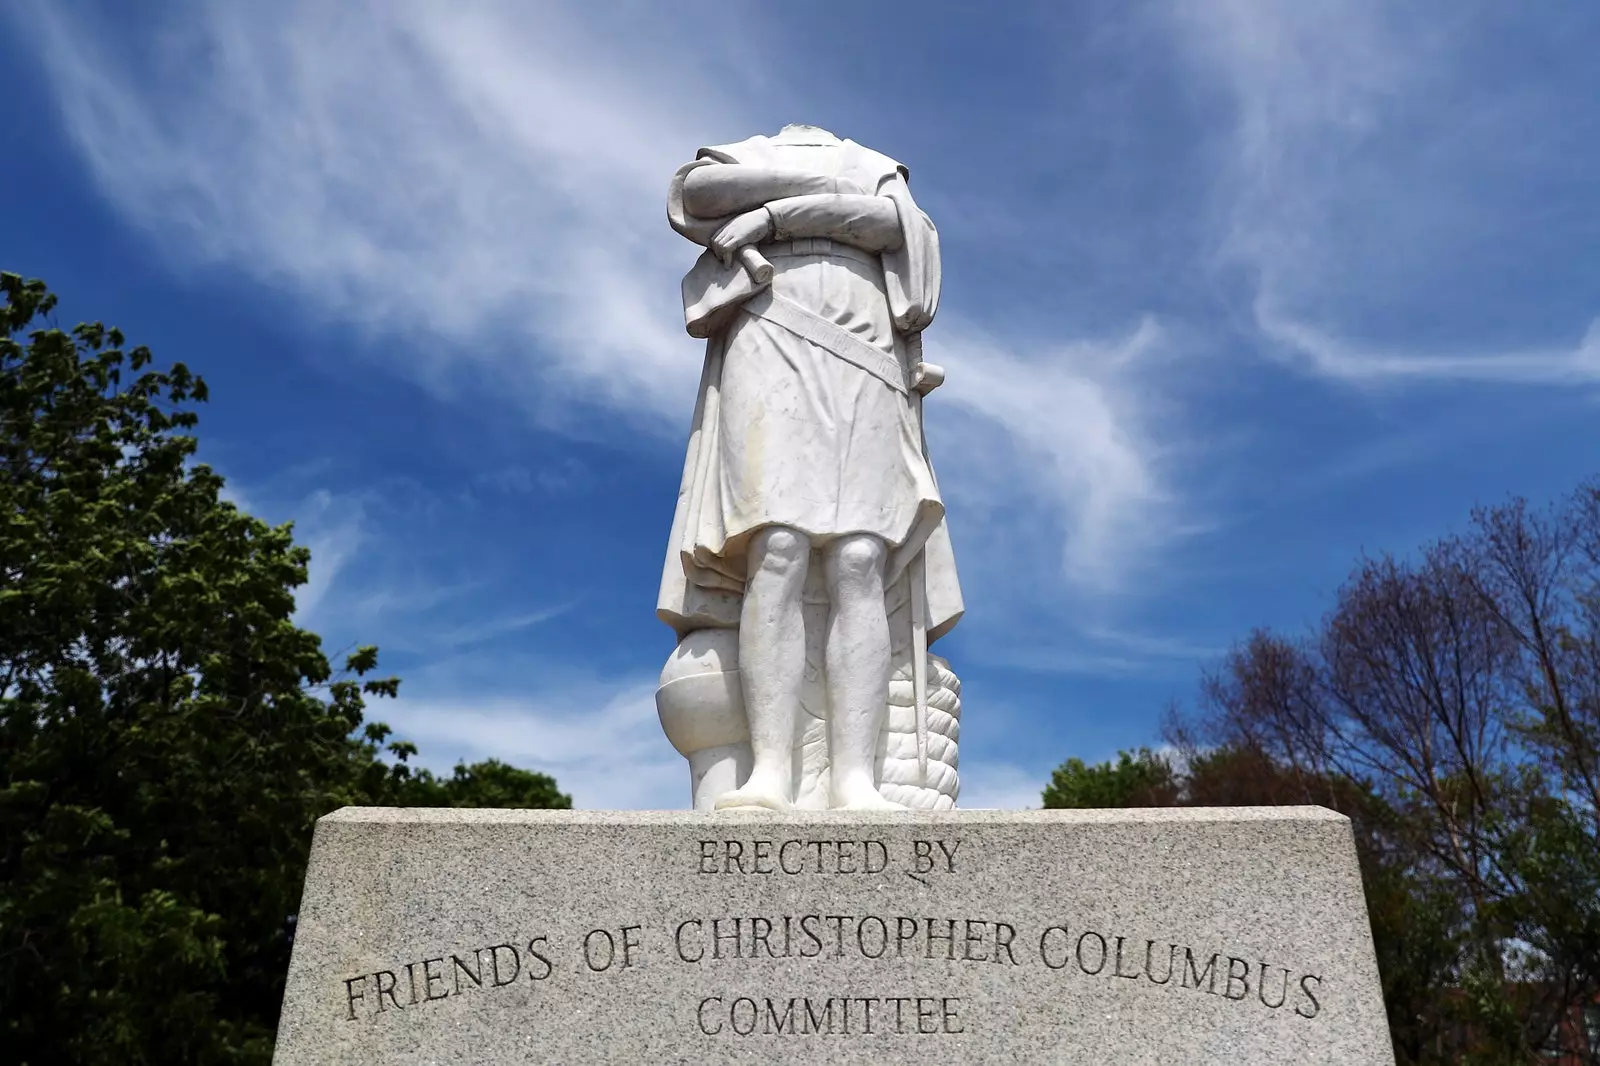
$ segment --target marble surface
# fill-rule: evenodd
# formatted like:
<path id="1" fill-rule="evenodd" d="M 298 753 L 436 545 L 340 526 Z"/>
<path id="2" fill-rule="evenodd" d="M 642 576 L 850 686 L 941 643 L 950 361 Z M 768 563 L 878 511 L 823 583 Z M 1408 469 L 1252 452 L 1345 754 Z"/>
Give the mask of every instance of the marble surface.
<path id="1" fill-rule="evenodd" d="M 563 812 L 343 809 L 318 823 L 274 1060 L 283 1066 L 335 1063 L 707 1063 L 736 1062 L 1184 1063 L 1258 1062 L 1363 1066 L 1393 1063 L 1349 823 L 1321 807 L 1067 812 Z"/>
<path id="2" fill-rule="evenodd" d="M 908 169 L 889 157 L 815 126 L 790 124 L 776 134 L 702 148 L 669 182 L 668 221 L 701 252 L 681 283 L 686 331 L 706 341 L 704 366 L 658 598 L 658 612 L 681 640 L 662 675 L 658 703 L 667 737 L 688 760 L 695 808 L 949 809 L 957 799 L 957 681 L 947 662 L 930 656 L 929 645 L 955 626 L 963 608 L 941 497 L 923 436 L 924 397 L 944 382 L 944 370 L 922 360 L 922 333 L 934 322 L 943 280 L 937 229 L 911 196 Z M 910 685 L 909 716 L 895 714 L 894 680 Z"/>

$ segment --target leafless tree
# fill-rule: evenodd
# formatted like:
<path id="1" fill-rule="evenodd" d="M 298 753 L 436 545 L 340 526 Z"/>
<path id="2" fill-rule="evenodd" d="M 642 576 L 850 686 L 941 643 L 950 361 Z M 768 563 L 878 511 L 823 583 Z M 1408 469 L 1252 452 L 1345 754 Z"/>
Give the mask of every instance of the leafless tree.
<path id="1" fill-rule="evenodd" d="M 1445 1007 L 1414 1061 L 1453 1061 L 1474 1047 L 1494 1047 L 1514 1059 L 1556 1046 L 1600 1064 L 1600 1050 L 1584 1046 L 1582 1027 L 1558 1024 L 1600 994 L 1600 485 L 1590 484 L 1555 507 L 1539 512 L 1520 500 L 1475 512 L 1467 532 L 1431 545 L 1409 561 L 1386 556 L 1361 561 L 1316 633 L 1301 640 L 1255 631 L 1203 683 L 1198 717 L 1169 716 L 1167 735 L 1195 760 L 1208 750 L 1257 753 L 1293 782 L 1299 794 L 1367 820 L 1363 864 L 1381 863 L 1457 907 L 1445 924 L 1455 955 L 1448 972 L 1477 1029 L 1465 1036 L 1453 1029 Z M 1401 960 L 1415 945 L 1398 945 L 1390 957 Z M 1395 921 L 1394 936 L 1409 936 L 1404 922 Z"/>

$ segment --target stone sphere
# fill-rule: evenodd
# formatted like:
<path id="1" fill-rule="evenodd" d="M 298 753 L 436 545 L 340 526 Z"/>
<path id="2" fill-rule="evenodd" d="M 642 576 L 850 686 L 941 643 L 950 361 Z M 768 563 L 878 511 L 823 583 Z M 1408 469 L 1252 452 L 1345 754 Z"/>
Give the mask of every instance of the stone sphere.
<path id="1" fill-rule="evenodd" d="M 707 629 L 693 630 L 685 636 L 673 651 L 661 673 L 659 684 L 664 686 L 680 678 L 704 674 L 738 671 L 738 631 L 734 629 Z"/>
<path id="2" fill-rule="evenodd" d="M 673 746 L 686 757 L 705 749 L 744 742 L 750 739 L 737 666 L 738 636 L 734 629 L 703 629 L 687 633 L 664 666 L 655 698 L 662 727 Z"/>

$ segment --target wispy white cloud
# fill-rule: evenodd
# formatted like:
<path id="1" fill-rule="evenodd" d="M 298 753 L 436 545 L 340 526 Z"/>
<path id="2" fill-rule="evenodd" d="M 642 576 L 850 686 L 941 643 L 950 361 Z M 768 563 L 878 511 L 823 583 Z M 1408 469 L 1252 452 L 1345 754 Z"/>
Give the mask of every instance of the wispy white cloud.
<path id="1" fill-rule="evenodd" d="M 554 383 L 563 398 L 600 402 L 637 414 L 679 416 L 696 375 L 673 303 L 682 257 L 661 217 L 666 174 L 709 130 L 733 127 L 689 63 L 667 70 L 629 62 L 627 78 L 605 75 L 621 56 L 601 57 L 584 29 L 546 5 L 439 5 L 402 1 L 390 4 L 193 5 L 169 13 L 171 24 L 127 53 L 96 39 L 94 27 L 60 11 L 39 7 L 45 54 L 71 134 L 106 193 L 130 218 L 164 240 L 180 262 L 217 261 L 298 292 L 311 306 L 391 335 L 423 329 L 429 342 L 384 348 L 411 373 L 449 393 L 463 368 L 487 373 L 549 419 L 561 413 L 542 399 Z"/>
<path id="2" fill-rule="evenodd" d="M 453 581 L 408 552 L 404 537 L 395 537 L 393 527 L 415 529 L 416 518 L 400 519 L 407 511 L 428 510 L 427 494 L 411 491 L 422 499 L 399 502 L 368 491 L 333 491 L 322 487 L 288 498 L 254 487 L 246 493 L 230 484 L 225 495 L 238 506 L 276 521 L 293 519 L 297 541 L 311 551 L 306 583 L 296 590 L 295 623 L 335 636 L 358 635 L 364 640 L 378 639 L 385 652 L 422 652 L 436 661 L 520 633 L 566 615 L 576 601 L 509 608 L 494 597 L 492 581 L 481 577 Z"/>
<path id="3" fill-rule="evenodd" d="M 1146 318 L 1128 336 L 1112 340 L 1044 344 L 1033 349 L 1027 359 L 976 324 L 945 321 L 929 349 L 930 358 L 947 362 L 951 385 L 929 396 L 926 409 L 976 417 L 956 420 L 956 447 L 936 456 L 956 498 L 977 510 L 1022 508 L 1050 529 L 1062 529 L 1060 567 L 1074 584 L 1090 590 L 1115 589 L 1176 530 L 1176 503 L 1162 475 L 1160 447 L 1144 420 L 1151 395 L 1137 383 L 1146 380 L 1144 362 L 1165 342 L 1161 328 Z M 993 534 L 1014 546 L 1028 542 L 1015 537 L 1009 523 L 987 523 L 980 535 Z M 1004 470 L 1015 478 L 996 478 Z"/>
<path id="4" fill-rule="evenodd" d="M 580 485 L 589 473 L 586 464 L 571 455 L 537 467 L 522 465 L 505 466 L 482 472 L 473 478 L 472 485 L 478 490 L 505 495 L 554 494 L 561 493 Z"/>
<path id="5" fill-rule="evenodd" d="M 371 702 L 367 718 L 390 723 L 398 737 L 420 745 L 419 765 L 447 774 L 458 761 L 473 762 L 491 758 L 550 773 L 580 807 L 622 809 L 685 808 L 689 794 L 687 765 L 662 735 L 653 704 L 654 676 L 634 676 L 602 680 L 585 673 L 582 660 L 548 640 L 537 639 L 490 645 L 557 619 L 575 607 L 569 602 L 517 612 L 494 606 L 487 581 L 447 582 L 432 580 L 396 547 L 394 509 L 419 506 L 321 488 L 285 500 L 266 487 L 229 485 L 225 495 L 236 505 L 273 521 L 295 515 L 297 540 L 313 551 L 307 584 L 297 590 L 295 621 L 330 639 L 333 654 L 358 642 L 376 642 L 386 656 L 396 652 L 422 653 L 421 662 L 403 672 L 400 699 Z"/>
<path id="6" fill-rule="evenodd" d="M 202 4 L 178 8 L 147 39 L 111 44 L 83 17 L 41 3 L 32 12 L 68 131 L 108 198 L 132 221 L 160 239 L 178 264 L 219 263 L 295 294 L 314 311 L 369 327 L 394 371 L 423 381 L 448 398 L 473 380 L 493 380 L 497 397 L 521 404 L 542 423 L 592 434 L 596 406 L 650 433 L 681 433 L 699 367 L 694 344 L 682 334 L 676 284 L 690 253 L 663 223 L 666 176 L 695 146 L 753 133 L 757 98 L 773 96 L 773 74 L 718 62 L 666 9 L 631 8 L 628 23 L 552 5 L 373 3 L 334 6 L 293 1 L 283 5 Z M 945 393 L 966 411 L 943 435 L 961 450 L 1006 462 L 966 480 L 991 492 L 1010 486 L 1040 505 L 1041 546 L 1062 561 L 1045 569 L 1090 590 L 1122 585 L 1123 565 L 1150 557 L 1173 499 L 1139 410 L 1147 391 L 1097 357 L 1135 354 L 1157 343 L 1162 332 L 1148 321 L 1109 347 L 1066 340 L 1032 351 L 998 329 L 941 322 L 935 331 L 956 375 Z M 760 40 L 759 13 L 748 13 L 717 32 Z"/>
<path id="7" fill-rule="evenodd" d="M 1353 383 L 1448 380 L 1547 386 L 1600 384 L 1600 318 L 1592 321 L 1575 346 L 1480 353 L 1426 353 L 1356 344 L 1279 311 L 1263 298 L 1256 304 L 1256 320 L 1264 334 L 1307 362 L 1318 374 Z"/>
<path id="8" fill-rule="evenodd" d="M 1041 807 L 1043 783 L 1040 776 L 1011 763 L 967 761 L 961 767 L 962 786 L 958 804 L 965 809 L 1019 810 Z"/>
<path id="9" fill-rule="evenodd" d="M 360 501 L 318 489 L 302 500 L 296 508 L 296 540 L 310 549 L 311 556 L 306 583 L 296 590 L 295 622 L 315 628 L 324 616 L 323 608 L 336 582 L 346 570 L 367 537 Z"/>
<path id="10" fill-rule="evenodd" d="M 1157 671 L 1175 666 L 1190 670 L 1221 655 L 1224 648 L 1180 638 L 1122 631 L 1090 623 L 1078 631 L 1071 646 L 1065 647 L 1041 638 L 1008 641 L 983 649 L 986 665 L 1010 667 L 1041 674 L 1072 675 L 1102 678 L 1148 678 Z"/>
<path id="11" fill-rule="evenodd" d="M 573 603 L 565 603 L 541 609 L 498 617 L 470 625 L 453 628 L 431 635 L 430 640 L 435 648 L 454 649 L 473 646 L 532 627 L 559 617 L 571 610 Z"/>
<path id="12" fill-rule="evenodd" d="M 690 805 L 689 773 L 686 761 L 663 740 L 654 705 L 654 679 L 636 679 L 615 684 L 563 677 L 553 664 L 542 676 L 538 670 L 526 678 L 529 692 L 513 697 L 451 696 L 435 690 L 375 707 L 372 713 L 392 725 L 398 734 L 419 744 L 422 764 L 445 773 L 458 761 L 472 762 L 493 758 L 552 774 L 577 807 L 607 809 L 681 809 Z"/>
<path id="13" fill-rule="evenodd" d="M 1226 165 L 1214 176 L 1223 224 L 1218 243 L 1219 263 L 1243 270 L 1256 294 L 1248 310 L 1269 351 L 1305 372 L 1349 384 L 1423 384 L 1450 381 L 1553 386 L 1600 383 L 1600 329 L 1584 320 L 1540 323 L 1529 330 L 1532 342 L 1474 341 L 1470 328 L 1450 338 L 1465 260 L 1500 263 L 1521 231 L 1548 223 L 1541 213 L 1547 192 L 1529 185 L 1578 168 L 1551 111 L 1561 105 L 1521 86 L 1510 91 L 1486 89 L 1471 45 L 1478 28 L 1470 11 L 1439 5 L 1395 5 L 1376 0 L 1354 0 L 1336 5 L 1275 3 L 1270 0 L 1219 0 L 1215 3 L 1170 5 L 1174 34 L 1205 74 L 1222 85 L 1235 110 Z M 1404 327 L 1373 337 L 1374 324 L 1399 307 L 1429 319 L 1431 338 L 1424 342 Z"/>

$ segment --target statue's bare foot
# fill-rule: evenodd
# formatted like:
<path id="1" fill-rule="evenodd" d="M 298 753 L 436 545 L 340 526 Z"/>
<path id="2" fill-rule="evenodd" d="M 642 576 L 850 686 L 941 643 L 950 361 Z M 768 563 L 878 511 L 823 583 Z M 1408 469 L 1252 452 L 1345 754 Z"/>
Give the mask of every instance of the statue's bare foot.
<path id="1" fill-rule="evenodd" d="M 858 810 L 903 810 L 907 808 L 882 796 L 869 779 L 857 782 L 842 783 L 833 792 L 832 800 L 835 809 Z"/>
<path id="2" fill-rule="evenodd" d="M 788 811 L 793 807 L 787 796 L 788 790 L 772 779 L 753 774 L 748 782 L 743 786 L 720 796 L 715 802 L 715 809 L 759 808 L 782 812 Z"/>

